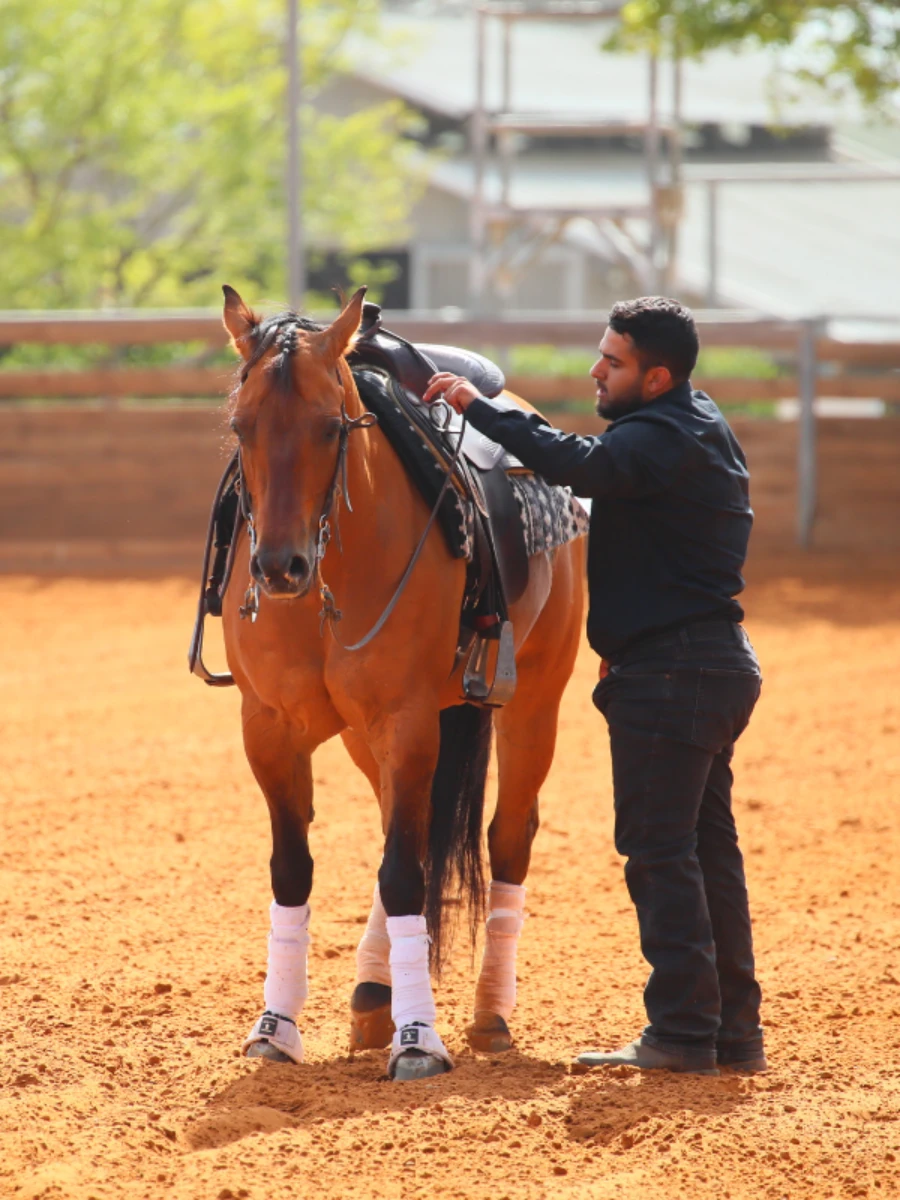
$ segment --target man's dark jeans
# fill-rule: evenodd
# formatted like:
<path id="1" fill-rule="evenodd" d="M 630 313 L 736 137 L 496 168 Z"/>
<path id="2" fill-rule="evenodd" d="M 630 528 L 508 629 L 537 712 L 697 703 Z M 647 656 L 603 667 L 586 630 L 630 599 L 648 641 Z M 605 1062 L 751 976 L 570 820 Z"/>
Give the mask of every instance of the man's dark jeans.
<path id="1" fill-rule="evenodd" d="M 627 858 L 624 876 L 638 915 L 642 952 L 653 968 L 644 993 L 649 1022 L 644 1039 L 704 1064 L 738 1062 L 762 1053 L 762 1032 L 759 1022 L 760 990 L 755 978 L 751 927 L 744 871 L 731 804 L 732 773 L 730 766 L 735 741 L 747 725 L 760 692 L 761 680 L 757 658 L 742 627 L 727 620 L 707 620 L 644 640 L 615 663 L 594 691 L 594 701 L 609 723 L 615 800 L 615 839 L 618 852 Z"/>

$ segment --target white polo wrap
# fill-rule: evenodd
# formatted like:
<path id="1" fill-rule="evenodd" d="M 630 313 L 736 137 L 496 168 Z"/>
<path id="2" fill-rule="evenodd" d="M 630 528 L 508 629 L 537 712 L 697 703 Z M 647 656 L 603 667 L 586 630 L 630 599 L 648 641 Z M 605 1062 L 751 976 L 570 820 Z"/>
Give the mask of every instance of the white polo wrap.
<path id="1" fill-rule="evenodd" d="M 387 916 L 381 900 L 379 885 L 376 881 L 372 906 L 365 930 L 357 950 L 357 983 L 375 983 L 391 987 L 390 947 L 391 943 L 387 931 Z"/>
<path id="2" fill-rule="evenodd" d="M 485 1011 L 499 1015 L 508 1021 L 516 1005 L 516 957 L 519 938 L 525 919 L 525 886 L 491 881 L 489 894 L 484 951 L 481 969 L 476 989 L 475 1011 Z"/>
<path id="3" fill-rule="evenodd" d="M 436 1008 L 432 990 L 428 959 L 430 939 L 427 933 L 424 916 L 386 917 L 387 932 L 390 940 L 390 959 L 392 998 L 392 1017 L 397 1030 L 417 1022 L 433 1027 L 436 1020 Z"/>

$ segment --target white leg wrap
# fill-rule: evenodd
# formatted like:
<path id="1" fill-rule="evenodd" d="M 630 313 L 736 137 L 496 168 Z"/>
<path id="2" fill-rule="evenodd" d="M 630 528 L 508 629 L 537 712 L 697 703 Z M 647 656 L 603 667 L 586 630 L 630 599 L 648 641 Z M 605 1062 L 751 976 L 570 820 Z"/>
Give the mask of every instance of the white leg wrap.
<path id="1" fill-rule="evenodd" d="M 486 922 L 486 935 L 482 965 L 476 989 L 475 1010 L 494 1013 L 508 1021 L 514 1009 L 516 1001 L 516 957 L 519 937 L 525 920 L 525 886 L 492 881 L 490 885 L 488 916 Z"/>
<path id="2" fill-rule="evenodd" d="M 436 1011 L 429 972 L 428 955 L 429 940 L 424 916 L 387 917 L 386 925 L 389 938 L 392 996 L 392 1016 L 396 1027 L 387 1072 L 392 1075 L 397 1060 L 404 1051 L 417 1050 L 440 1057 L 452 1068 L 452 1060 L 435 1029 Z"/>
<path id="3" fill-rule="evenodd" d="M 392 997 L 392 1016 L 396 1027 L 417 1022 L 434 1027 L 436 1019 L 436 1009 L 430 978 L 428 960 L 429 939 L 424 916 L 387 917 L 386 923 L 390 944 L 390 958 Z"/>
<path id="4" fill-rule="evenodd" d="M 282 907 L 273 901 L 270 908 L 271 928 L 269 936 L 267 973 L 264 989 L 265 1012 L 257 1021 L 244 1043 L 244 1051 L 255 1042 L 267 1040 L 298 1063 L 303 1059 L 302 1041 L 295 1022 L 307 998 L 308 990 L 307 959 L 310 940 L 309 935 L 310 906 Z"/>
<path id="5" fill-rule="evenodd" d="M 372 906 L 365 931 L 357 949 L 357 966 L 356 983 L 368 982 L 391 986 L 391 973 L 390 958 L 391 942 L 387 932 L 387 916 L 381 900 L 379 887 L 376 881 Z"/>

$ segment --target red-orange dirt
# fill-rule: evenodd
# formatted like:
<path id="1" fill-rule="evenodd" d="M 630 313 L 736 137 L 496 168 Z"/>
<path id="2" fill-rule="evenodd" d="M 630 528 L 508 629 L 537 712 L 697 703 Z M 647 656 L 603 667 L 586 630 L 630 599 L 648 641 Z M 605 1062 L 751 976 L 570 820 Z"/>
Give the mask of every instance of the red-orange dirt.
<path id="1" fill-rule="evenodd" d="M 448 1077 L 406 1086 L 386 1081 L 384 1052 L 349 1058 L 347 1004 L 381 842 L 375 802 L 337 741 L 318 753 L 310 1000 L 302 1023 L 309 1061 L 300 1067 L 246 1061 L 237 1047 L 259 1009 L 267 927 L 269 831 L 266 810 L 242 755 L 236 694 L 208 690 L 186 674 L 185 652 L 195 594 L 191 582 L 1 579 L 3 840 L 0 844 L 0 1195 L 24 1198 L 155 1197 L 272 1200 L 302 1197 L 620 1198 L 883 1197 L 900 1193 L 900 569 L 798 562 L 751 572 L 748 626 L 765 668 L 763 700 L 737 755 L 736 809 L 748 866 L 772 1071 L 754 1079 L 639 1076 L 625 1069 L 570 1073 L 574 1052 L 624 1043 L 641 1029 L 644 966 L 612 836 L 611 794 L 605 728 L 588 701 L 597 662 L 585 648 L 565 700 L 559 749 L 542 801 L 543 821 L 528 882 L 530 918 L 521 945 L 517 1049 L 503 1057 L 475 1056 L 463 1044 L 474 988 L 468 953 L 460 943 L 438 994 L 440 1026 L 459 1066 Z"/>

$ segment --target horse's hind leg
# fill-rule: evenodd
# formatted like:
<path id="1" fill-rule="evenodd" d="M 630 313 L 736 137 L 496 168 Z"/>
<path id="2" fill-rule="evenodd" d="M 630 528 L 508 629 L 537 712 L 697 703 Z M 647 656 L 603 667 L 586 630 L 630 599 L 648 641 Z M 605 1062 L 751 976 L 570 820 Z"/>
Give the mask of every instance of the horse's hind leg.
<path id="1" fill-rule="evenodd" d="M 307 996 L 307 960 L 309 940 L 309 898 L 312 886 L 313 864 L 308 845 L 308 830 L 312 815 L 311 751 L 300 746 L 294 729 L 281 715 L 246 696 L 243 709 L 244 741 L 247 758 L 266 799 L 271 819 L 273 842 L 271 877 L 274 899 L 270 909 L 267 974 L 264 989 L 264 1010 L 242 1046 L 247 1057 L 264 1057 L 280 1061 L 302 1062 L 303 1049 L 297 1021 Z"/>
<path id="2" fill-rule="evenodd" d="M 372 905 L 366 927 L 357 949 L 356 984 L 350 1001 L 351 1015 L 350 1042 L 351 1050 L 381 1049 L 390 1045 L 395 1029 L 391 1013 L 391 996 L 390 941 L 387 931 L 387 915 L 381 900 L 379 885 L 376 880 Z M 380 802 L 380 769 L 364 738 L 353 730 L 347 729 L 342 734 L 342 739 L 353 761 L 366 776 Z"/>
<path id="3" fill-rule="evenodd" d="M 508 1024 L 516 1002 L 516 953 L 525 915 L 525 879 L 529 868 L 532 844 L 539 825 L 539 793 L 552 764 L 556 741 L 559 706 L 577 654 L 581 620 L 581 580 L 573 562 L 557 560 L 553 592 L 529 637 L 518 664 L 518 685 L 514 699 L 495 716 L 499 779 L 497 808 L 488 830 L 491 876 L 484 953 L 476 991 L 473 1022 L 466 1030 L 472 1048 L 493 1053 L 511 1048 L 512 1040 Z"/>

